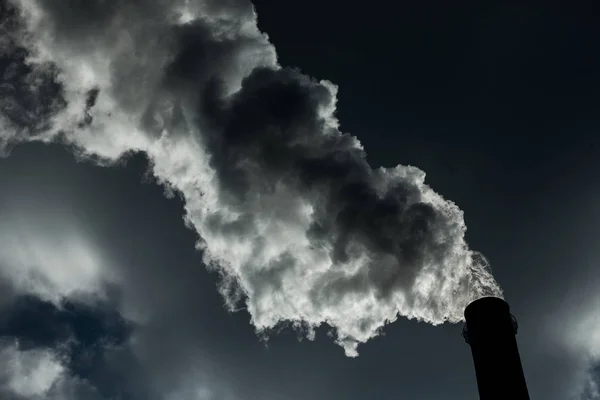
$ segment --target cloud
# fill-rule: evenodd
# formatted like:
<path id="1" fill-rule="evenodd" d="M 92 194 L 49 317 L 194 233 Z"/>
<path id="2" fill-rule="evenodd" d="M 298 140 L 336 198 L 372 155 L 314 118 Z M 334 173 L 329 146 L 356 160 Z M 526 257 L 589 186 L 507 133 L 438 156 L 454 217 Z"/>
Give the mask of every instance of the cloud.
<path id="1" fill-rule="evenodd" d="M 600 318 L 598 314 L 598 307 L 600 307 L 600 297 L 597 293 L 598 279 L 592 276 L 577 275 L 577 284 L 573 286 L 576 290 L 569 291 L 553 309 L 548 311 L 547 319 L 540 329 L 539 337 L 546 337 L 545 351 L 560 356 L 564 364 L 569 366 L 568 370 L 562 373 L 568 377 L 562 376 L 563 387 L 561 387 L 562 393 L 557 393 L 557 397 L 566 398 L 570 400 L 591 400 L 600 399 Z"/>
<path id="2" fill-rule="evenodd" d="M 125 398 L 166 399 L 171 397 L 235 399 L 230 389 L 231 372 L 215 373 L 211 346 L 201 339 L 207 335 L 205 321 L 197 320 L 198 306 L 204 301 L 197 284 L 207 279 L 206 272 L 196 266 L 177 265 L 176 274 L 171 260 L 161 259 L 160 244 L 154 245 L 150 234 L 142 234 L 143 230 L 112 214 L 114 207 L 101 198 L 97 204 L 84 208 L 78 191 L 72 189 L 80 184 L 78 177 L 90 178 L 89 174 L 73 171 L 69 162 L 66 170 L 56 164 L 61 162 L 53 158 L 46 161 L 34 159 L 35 165 L 30 168 L 31 159 L 17 157 L 2 161 L 0 204 L 0 291 L 0 337 L 18 341 L 21 348 L 42 350 L 56 355 L 69 378 L 82 380 L 101 398 L 111 399 L 120 394 Z M 56 392 L 57 399 L 92 399 L 84 392 L 65 383 Z M 161 219 L 151 213 L 152 225 Z M 177 218 L 172 222 L 175 227 L 183 225 Z"/>
<path id="3" fill-rule="evenodd" d="M 105 262 L 84 231 L 70 220 L 69 216 L 62 213 L 53 213 L 51 208 L 46 205 L 35 211 L 23 204 L 11 206 L 3 201 L 4 206 L 0 214 L 2 225 L 0 232 L 0 281 L 12 292 L 19 294 L 32 294 L 59 305 L 63 298 L 99 298 L 106 295 L 106 286 L 117 279 L 109 265 Z"/>
<path id="4" fill-rule="evenodd" d="M 94 389 L 84 381 L 70 375 L 61 355 L 51 350 L 38 348 L 30 349 L 21 349 L 18 342 L 4 340 L 0 342 L 0 356 L 3 360 L 0 369 L 0 394 L 4 400 L 35 400 L 40 399 L 65 400 L 85 398 L 90 399 L 96 399 L 100 398 Z"/>
<path id="5" fill-rule="evenodd" d="M 121 375 L 117 372 L 112 364 L 111 353 L 127 351 L 127 340 L 132 327 L 104 302 L 88 305 L 65 299 L 58 305 L 45 301 L 33 296 L 17 296 L 12 303 L 1 308 L 0 334 L 3 351 L 7 362 L 2 386 L 5 390 L 23 398 L 90 399 L 119 398 L 126 386 L 120 384 Z"/>
<path id="6" fill-rule="evenodd" d="M 2 115 L 13 127 L 3 140 L 8 144 L 27 140 L 59 141 L 73 148 L 78 157 L 109 165 L 134 152 L 144 152 L 150 159 L 152 172 L 160 183 L 185 199 L 185 222 L 198 233 L 198 246 L 208 266 L 222 275 L 220 291 L 230 309 L 246 308 L 258 333 L 265 334 L 282 323 L 290 323 L 313 338 L 314 328 L 326 323 L 335 329 L 336 340 L 350 357 L 357 355 L 357 346 L 378 335 L 383 326 L 401 316 L 435 324 L 461 321 L 464 306 L 476 297 L 502 294 L 483 256 L 470 250 L 464 239 L 466 229 L 461 209 L 426 186 L 424 172 L 413 166 L 371 169 L 358 139 L 340 131 L 335 115 L 337 86 L 310 78 L 297 70 L 278 66 L 274 47 L 258 29 L 253 8 L 247 1 L 161 1 L 130 2 L 115 0 L 100 2 L 13 0 L 24 26 L 21 35 L 12 35 L 13 45 L 26 53 L 23 74 L 5 80 L 6 86 L 31 88 L 32 93 L 48 86 L 48 104 L 26 120 L 24 107 Z M 18 104 L 21 96 L 13 95 L 13 103 Z"/>
<path id="7" fill-rule="evenodd" d="M 56 381 L 58 381 L 64 373 L 65 369 L 58 358 L 50 352 L 36 349 L 27 351 L 20 351 L 15 344 L 5 344 L 0 351 L 3 361 L 3 367 L 0 373 L 1 379 L 5 386 L 14 394 L 28 398 L 36 396 L 42 396 L 47 394 Z"/>
<path id="8" fill-rule="evenodd" d="M 580 395 L 578 400 L 595 400 L 600 399 L 600 383 L 599 385 L 600 377 L 600 372 L 597 366 L 589 369 L 585 374 L 583 381 L 583 388 Z"/>

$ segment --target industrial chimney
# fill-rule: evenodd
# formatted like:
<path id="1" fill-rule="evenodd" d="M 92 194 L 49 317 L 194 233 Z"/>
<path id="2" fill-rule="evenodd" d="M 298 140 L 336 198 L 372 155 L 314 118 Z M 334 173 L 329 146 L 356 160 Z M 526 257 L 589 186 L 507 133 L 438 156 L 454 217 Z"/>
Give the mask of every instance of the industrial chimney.
<path id="1" fill-rule="evenodd" d="M 530 400 L 519 354 L 516 340 L 517 324 L 516 319 L 511 315 L 509 306 L 504 300 L 494 297 L 485 297 L 470 303 L 466 308 L 464 313 L 466 321 L 463 331 L 464 340 L 471 346 L 480 400 Z"/>

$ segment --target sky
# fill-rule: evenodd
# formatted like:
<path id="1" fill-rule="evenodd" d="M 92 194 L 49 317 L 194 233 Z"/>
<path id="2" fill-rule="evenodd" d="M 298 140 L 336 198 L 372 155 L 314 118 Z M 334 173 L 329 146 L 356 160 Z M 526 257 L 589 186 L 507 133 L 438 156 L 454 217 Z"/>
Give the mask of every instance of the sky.
<path id="1" fill-rule="evenodd" d="M 597 239 L 600 214 L 597 189 L 600 69 L 597 10 L 503 3 L 453 6 L 434 1 L 394 6 L 379 1 L 360 7 L 337 1 L 284 2 L 233 0 L 60 1 L 12 0 L 1 3 L 0 83 L 0 307 L 0 398 L 10 400 L 51 399 L 285 400 L 318 399 L 478 399 L 470 348 L 461 338 L 463 306 L 480 295 L 503 295 L 519 322 L 518 343 L 531 398 L 583 400 L 600 399 L 600 307 Z"/>

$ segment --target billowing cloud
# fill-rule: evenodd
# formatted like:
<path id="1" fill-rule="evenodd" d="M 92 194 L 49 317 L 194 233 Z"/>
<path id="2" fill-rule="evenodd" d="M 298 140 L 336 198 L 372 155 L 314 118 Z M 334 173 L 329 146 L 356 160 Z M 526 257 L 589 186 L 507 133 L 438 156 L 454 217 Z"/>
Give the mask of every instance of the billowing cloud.
<path id="1" fill-rule="evenodd" d="M 246 308 L 257 331 L 263 334 L 282 323 L 290 323 L 313 337 L 314 328 L 326 323 L 334 328 L 337 342 L 353 357 L 358 345 L 377 335 L 383 326 L 401 316 L 436 324 L 461 321 L 465 304 L 482 295 L 502 295 L 483 257 L 469 249 L 464 239 L 466 229 L 461 209 L 426 186 L 424 172 L 413 166 L 371 169 L 358 139 L 340 131 L 335 115 L 337 86 L 327 81 L 317 81 L 294 69 L 280 67 L 267 36 L 258 30 L 253 6 L 245 1 L 71 1 L 12 0 L 23 28 L 13 29 L 3 51 L 20 72 L 12 75 L 4 73 L 5 102 L 3 140 L 6 146 L 27 140 L 59 141 L 73 148 L 77 156 L 111 165 L 132 152 L 146 152 L 157 180 L 186 201 L 185 221 L 198 233 L 198 248 L 203 251 L 206 265 L 222 274 L 220 290 L 229 309 Z M 21 89 L 41 96 L 44 102 L 33 108 L 23 104 Z"/>

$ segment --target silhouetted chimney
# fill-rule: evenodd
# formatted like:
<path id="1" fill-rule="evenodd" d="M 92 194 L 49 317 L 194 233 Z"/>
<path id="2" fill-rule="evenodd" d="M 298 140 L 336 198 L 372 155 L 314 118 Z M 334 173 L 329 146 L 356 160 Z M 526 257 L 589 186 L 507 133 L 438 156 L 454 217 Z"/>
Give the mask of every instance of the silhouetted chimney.
<path id="1" fill-rule="evenodd" d="M 464 313 L 466 321 L 463 331 L 463 336 L 465 340 L 471 347 L 480 399 L 485 400 L 530 400 L 516 341 L 517 325 L 516 319 L 510 313 L 509 305 L 503 299 L 492 297 L 486 297 L 476 300 L 467 306 Z"/>

